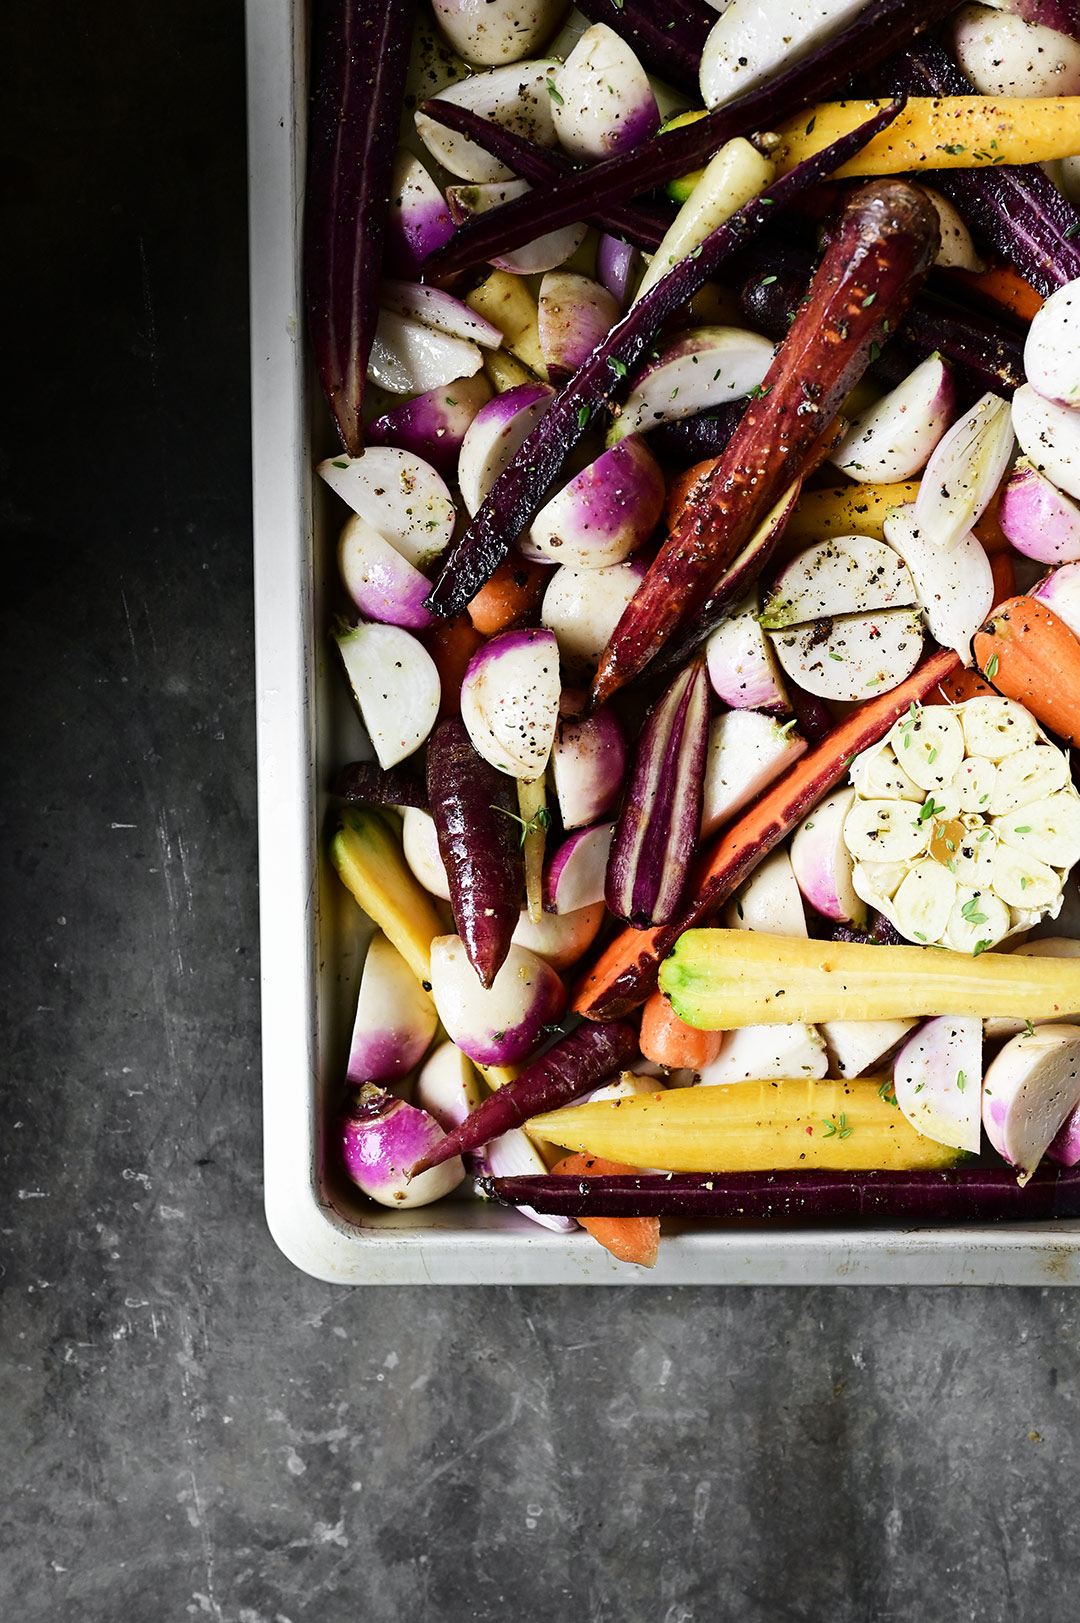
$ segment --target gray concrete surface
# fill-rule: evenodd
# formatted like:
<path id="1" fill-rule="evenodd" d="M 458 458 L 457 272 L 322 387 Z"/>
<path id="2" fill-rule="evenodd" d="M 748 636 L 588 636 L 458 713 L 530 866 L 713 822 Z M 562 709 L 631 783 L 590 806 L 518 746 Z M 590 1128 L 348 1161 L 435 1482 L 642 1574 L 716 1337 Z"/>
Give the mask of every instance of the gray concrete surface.
<path id="1" fill-rule="evenodd" d="M 0 1618 L 11 1623 L 427 1623 L 557 1623 L 795 1623 L 992 1623 L 1076 1617 L 1078 1294 L 1062 1290 L 338 1290 L 301 1276 L 276 1253 L 261 1221 L 255 814 L 247 444 L 242 18 L 237 0 L 85 8 L 63 3 L 7 17 L 10 126 L 2 180 L 15 212 L 0 273 L 7 280 L 3 622 L 3 1098 L 0 1122 Z"/>

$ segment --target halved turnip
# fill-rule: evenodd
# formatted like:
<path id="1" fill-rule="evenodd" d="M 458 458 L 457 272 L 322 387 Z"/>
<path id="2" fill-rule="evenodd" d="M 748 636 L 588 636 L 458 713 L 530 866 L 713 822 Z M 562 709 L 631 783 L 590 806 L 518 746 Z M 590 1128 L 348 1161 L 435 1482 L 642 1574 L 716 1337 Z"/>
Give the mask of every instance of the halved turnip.
<path id="1" fill-rule="evenodd" d="M 1052 611 L 1080 638 L 1080 562 L 1065 564 L 1048 575 L 1033 589 L 1032 594 L 1048 604 Z"/>
<path id="2" fill-rule="evenodd" d="M 549 378 L 554 383 L 564 383 L 584 362 L 620 318 L 621 304 L 604 285 L 576 272 L 550 271 L 543 277 L 538 296 L 539 340 Z"/>
<path id="3" fill-rule="evenodd" d="M 1043 398 L 1074 409 L 1080 405 L 1080 281 L 1071 281 L 1055 290 L 1036 313 L 1029 328 L 1024 347 L 1024 365 L 1027 381 Z M 1075 48 L 1080 60 L 1080 43 Z"/>
<path id="4" fill-rule="evenodd" d="M 527 911 L 523 911 L 512 938 L 513 942 L 530 950 L 556 970 L 561 972 L 576 963 L 590 947 L 598 932 L 604 916 L 603 900 L 565 913 L 542 912 L 539 922 L 532 922 Z"/>
<path id="5" fill-rule="evenodd" d="M 411 452 L 392 446 L 370 446 L 360 457 L 336 456 L 318 463 L 317 471 L 338 496 L 385 538 L 415 567 L 422 570 L 440 556 L 452 538 L 457 512 L 445 482 L 432 466 Z"/>
<path id="6" fill-rule="evenodd" d="M 1006 9 L 970 3 L 960 8 L 951 18 L 953 48 L 962 71 L 982 95 L 992 97 L 1048 97 L 1073 96 L 1080 93 L 1080 42 L 1052 28 L 1030 22 Z"/>
<path id="7" fill-rule="evenodd" d="M 476 413 L 463 438 L 458 463 L 458 481 L 463 502 L 470 515 L 475 515 L 499 475 L 512 459 L 551 404 L 556 392 L 546 383 L 532 382 L 510 389 L 490 400 Z"/>
<path id="8" fill-rule="evenodd" d="M 884 542 L 858 533 L 832 537 L 802 551 L 783 568 L 768 592 L 761 615 L 761 625 L 769 632 L 850 615 L 867 614 L 914 605 L 917 601 L 916 587 L 900 555 Z"/>
<path id="9" fill-rule="evenodd" d="M 714 719 L 710 726 L 708 759 L 706 769 L 701 836 L 705 838 L 747 805 L 807 750 L 807 742 L 788 724 L 780 725 L 771 717 L 755 711 L 731 710 Z"/>
<path id="10" fill-rule="evenodd" d="M 521 276 L 543 273 L 562 265 L 582 245 L 588 226 L 583 222 L 558 228 L 514 249 L 498 255 L 492 255 L 490 262 L 499 269 Z M 529 193 L 532 189 L 528 181 L 511 179 L 497 182 L 458 184 L 448 188 L 447 196 L 452 215 L 457 223 L 499 207 Z"/>
<path id="11" fill-rule="evenodd" d="M 404 856 L 414 875 L 428 892 L 446 901 L 450 900 L 449 881 L 439 848 L 436 826 L 430 814 L 413 807 L 405 807 L 403 811 L 402 838 Z"/>
<path id="12" fill-rule="evenodd" d="M 854 702 L 891 690 L 912 673 L 921 656 L 924 639 L 919 611 L 899 607 L 870 615 L 848 615 L 770 634 L 774 649 L 785 672 L 806 691 L 825 699 Z"/>
<path id="13" fill-rule="evenodd" d="M 604 232 L 598 241 L 596 259 L 596 274 L 599 281 L 615 300 L 620 312 L 624 311 L 629 301 L 631 283 L 634 275 L 637 258 L 637 249 L 624 239 Z"/>
<path id="14" fill-rule="evenodd" d="M 338 1129 L 341 1152 L 347 1174 L 353 1183 L 376 1202 L 391 1207 L 412 1208 L 431 1203 L 454 1190 L 464 1179 L 464 1167 L 460 1156 L 451 1158 L 410 1180 L 407 1170 L 442 1141 L 443 1133 L 436 1120 L 425 1111 L 391 1095 L 372 1082 L 366 1082 L 355 1092 L 342 1115 Z"/>
<path id="15" fill-rule="evenodd" d="M 866 0 L 799 0 L 797 7 L 776 5 L 774 0 L 731 0 L 706 40 L 700 67 L 701 94 L 710 111 L 743 94 L 807 55 L 856 17 L 865 7 Z"/>
<path id="16" fill-rule="evenodd" d="M 976 1154 L 980 1144 L 983 1029 L 980 1018 L 947 1016 L 930 1019 L 922 1023 L 900 1050 L 893 1067 L 893 1082 L 897 1103 L 910 1124 L 927 1138 Z"/>
<path id="17" fill-rule="evenodd" d="M 1080 561 L 1080 509 L 1024 458 L 1020 458 L 1004 488 L 998 506 L 998 518 L 1003 531 L 1017 551 L 1041 563 L 1053 565 Z"/>
<path id="18" fill-rule="evenodd" d="M 571 154 L 589 159 L 605 159 L 630 149 L 653 135 L 660 126 L 660 114 L 649 78 L 630 46 L 604 23 L 596 23 L 586 29 L 563 64 L 551 78 L 552 117 L 560 144 Z"/>
<path id="19" fill-rule="evenodd" d="M 939 354 L 929 356 L 882 399 L 856 418 L 829 460 L 850 477 L 861 483 L 888 483 L 910 479 L 922 469 L 950 423 L 955 409 L 955 388 L 951 373 Z"/>
<path id="20" fill-rule="evenodd" d="M 1038 1027 L 1012 1038 L 994 1059 L 985 1074 L 983 1092 L 983 1123 L 991 1143 L 1003 1158 L 1018 1169 L 1020 1185 L 1026 1184 L 1057 1133 L 1080 1103 L 1080 1026 L 1057 1024 Z"/>
<path id="21" fill-rule="evenodd" d="M 461 687 L 461 714 L 473 746 L 492 766 L 523 782 L 532 782 L 544 772 L 554 739 L 559 711 L 560 682 L 558 649 L 554 635 L 548 630 L 531 628 L 500 633 L 483 646 L 469 662 Z"/>
<path id="22" fill-rule="evenodd" d="M 927 537 L 918 523 L 916 504 L 905 504 L 889 512 L 882 525 L 887 540 L 905 562 L 915 585 L 917 601 L 924 611 L 930 633 L 941 646 L 954 648 L 966 664 L 971 661 L 971 640 L 993 607 L 995 587 L 988 555 L 972 532 L 962 535 L 947 552 Z"/>
<path id="23" fill-rule="evenodd" d="M 429 580 L 358 514 L 354 514 L 343 527 L 338 546 L 338 565 L 343 584 L 357 608 L 369 619 L 417 630 L 427 629 L 436 619 L 423 605 L 431 586 Z"/>
<path id="24" fill-rule="evenodd" d="M 419 1072 L 412 1101 L 436 1120 L 444 1132 L 449 1132 L 460 1125 L 482 1102 L 486 1092 L 471 1061 L 453 1042 L 445 1041 L 436 1047 Z"/>
<path id="25" fill-rule="evenodd" d="M 1014 427 L 1009 401 L 988 391 L 943 434 L 928 461 L 914 502 L 916 523 L 929 543 L 951 550 L 972 529 L 989 505 L 1008 466 L 1014 447 Z"/>
<path id="26" fill-rule="evenodd" d="M 362 972 L 345 1080 L 354 1086 L 366 1081 L 382 1081 L 405 1076 L 421 1059 L 435 1035 L 437 1016 L 433 1002 L 399 952 L 380 931 L 370 941 Z"/>
<path id="27" fill-rule="evenodd" d="M 560 844 L 551 857 L 544 874 L 544 906 L 546 911 L 561 915 L 576 913 L 603 901 L 608 861 L 615 823 L 609 822 L 576 831 Z"/>
<path id="28" fill-rule="evenodd" d="M 380 766 L 385 770 L 408 757 L 425 741 L 435 722 L 440 704 L 440 681 L 437 668 L 423 645 L 409 632 L 397 626 L 366 622 L 335 635 L 347 676 Z"/>
<path id="29" fill-rule="evenodd" d="M 556 972 L 543 960 L 524 947 L 513 944 L 490 989 L 483 988 L 457 935 L 437 936 L 431 944 L 431 992 L 438 1014 L 449 1036 L 464 1053 L 479 1064 L 508 1065 L 525 1058 L 540 1041 L 544 1026 L 559 1022 L 565 1010 L 567 994 Z"/>
<path id="30" fill-rule="evenodd" d="M 920 181 L 923 190 L 933 203 L 938 214 L 940 231 L 940 246 L 934 263 L 937 267 L 943 269 L 952 268 L 968 270 L 977 273 L 982 272 L 986 267 L 975 246 L 970 230 L 958 210 L 940 192 Z"/>
<path id="31" fill-rule="evenodd" d="M 874 1021 L 833 1021 L 820 1023 L 819 1029 L 825 1041 L 831 1064 L 842 1078 L 850 1078 L 863 1075 L 889 1054 L 917 1023 L 913 1018 Z"/>
<path id="32" fill-rule="evenodd" d="M 1080 412 L 1046 399 L 1026 382 L 1014 395 L 1012 405 L 1012 427 L 1023 453 L 1039 472 L 1043 473 L 1060 489 L 1080 500 Z"/>
<path id="33" fill-rule="evenodd" d="M 561 566 L 554 571 L 545 592 L 541 613 L 542 622 L 557 638 L 560 654 L 569 674 L 591 676 L 624 611 L 645 575 L 645 565 L 632 558 L 620 564 L 585 569 Z"/>
<path id="34" fill-rule="evenodd" d="M 403 403 L 369 423 L 366 432 L 369 445 L 395 446 L 425 459 L 444 477 L 454 475 L 465 433 L 479 411 L 492 397 L 492 386 L 482 372 L 471 377 L 455 379 L 447 385 L 427 391 Z"/>
<path id="35" fill-rule="evenodd" d="M 431 0 L 434 14 L 451 44 L 460 56 L 472 66 L 495 66 L 518 61 L 546 42 L 559 26 L 567 7 L 567 0 Z"/>
<path id="36" fill-rule="evenodd" d="M 676 264 L 691 254 L 716 229 L 753 198 L 764 191 L 774 177 L 775 165 L 748 140 L 738 137 L 725 143 L 701 172 L 672 224 L 665 234 L 644 273 L 635 296 L 635 302 Z"/>
<path id="37" fill-rule="evenodd" d="M 855 892 L 852 882 L 854 863 L 844 839 L 843 830 L 845 818 L 855 800 L 855 789 L 847 788 L 834 792 L 813 809 L 795 831 L 790 847 L 790 860 L 795 879 L 804 898 L 821 916 L 861 927 L 866 917 L 865 905 Z"/>
<path id="38" fill-rule="evenodd" d="M 421 161 L 404 147 L 398 147 L 391 172 L 390 204 L 386 224 L 385 268 L 390 274 L 412 278 L 419 275 L 425 257 L 450 239 L 455 227 L 442 192 Z"/>
<path id="39" fill-rule="evenodd" d="M 551 772 L 562 823 L 568 831 L 597 822 L 614 805 L 622 788 L 627 762 L 626 741 L 618 718 L 609 706 L 602 706 L 591 715 L 582 719 L 563 717 L 558 725 L 551 755 Z"/>
<path id="40" fill-rule="evenodd" d="M 483 356 L 477 345 L 435 330 L 422 323 L 383 309 L 379 315 L 368 363 L 368 377 L 390 394 L 411 395 L 444 386 L 456 378 L 476 374 L 483 364 Z"/>
<path id="41" fill-rule="evenodd" d="M 663 512 L 667 489 L 661 468 L 641 437 L 635 435 L 620 441 L 574 477 L 543 506 L 519 544 L 525 555 L 538 561 L 563 564 L 573 568 L 597 569 L 623 562 L 653 534 Z"/>
<path id="42" fill-rule="evenodd" d="M 504 339 L 500 329 L 465 303 L 442 289 L 416 282 L 385 278 L 380 286 L 380 303 L 382 307 L 452 337 L 490 349 L 498 349 Z"/>
<path id="43" fill-rule="evenodd" d="M 700 1072 L 700 1085 L 706 1086 L 751 1081 L 821 1079 L 827 1075 L 828 1059 L 825 1043 L 814 1026 L 803 1024 L 748 1026 L 725 1033 L 719 1055 Z"/>
<path id="44" fill-rule="evenodd" d="M 731 709 L 752 709 L 772 715 L 789 715 L 791 707 L 780 668 L 760 622 L 758 594 L 756 590 L 734 607 L 731 616 L 720 624 L 704 643 L 710 684 L 718 697 Z"/>
<path id="45" fill-rule="evenodd" d="M 728 928 L 750 930 L 790 938 L 806 937 L 807 928 L 802 899 L 786 846 L 780 846 L 765 858 L 750 877 L 738 888 L 724 908 L 723 921 Z"/>
<path id="46" fill-rule="evenodd" d="M 762 381 L 773 360 L 774 345 L 759 335 L 737 327 L 707 326 L 692 329 L 675 340 L 659 357 L 636 376 L 631 391 L 608 432 L 606 441 L 611 446 L 631 433 L 645 432 L 663 422 L 675 421 L 730 401 L 742 399 Z"/>
<path id="47" fill-rule="evenodd" d="M 542 146 L 555 147 L 557 142 L 548 83 L 560 66 L 555 60 L 541 58 L 491 69 L 439 90 L 440 99 L 466 108 Z M 414 115 L 417 132 L 431 155 L 452 175 L 466 181 L 482 184 L 509 179 L 511 171 L 470 139 L 449 130 L 428 115 L 419 112 Z"/>

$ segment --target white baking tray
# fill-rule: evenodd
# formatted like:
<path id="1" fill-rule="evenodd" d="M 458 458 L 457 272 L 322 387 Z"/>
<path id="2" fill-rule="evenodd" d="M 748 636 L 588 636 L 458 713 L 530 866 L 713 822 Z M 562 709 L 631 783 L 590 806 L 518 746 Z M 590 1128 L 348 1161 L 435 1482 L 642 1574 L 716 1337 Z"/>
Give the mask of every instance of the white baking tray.
<path id="1" fill-rule="evenodd" d="M 383 1211 L 367 1205 L 339 1174 L 324 1139 L 327 1105 L 335 1099 L 348 1035 L 349 993 L 362 952 L 358 917 L 326 861 L 326 786 L 360 741 L 337 670 L 327 663 L 323 604 L 333 566 L 333 537 L 310 475 L 314 455 L 332 448 L 306 351 L 300 289 L 299 242 L 303 192 L 307 61 L 305 10 L 300 0 L 248 0 L 252 394 L 265 1192 L 268 1225 L 281 1250 L 301 1269 L 321 1279 L 346 1284 L 854 1284 L 1080 1284 L 1080 1223 L 1007 1227 L 833 1230 L 729 1227 L 665 1232 L 657 1266 L 651 1271 L 617 1263 L 586 1234 L 556 1235 L 510 1212 L 462 1198 L 415 1211 Z"/>

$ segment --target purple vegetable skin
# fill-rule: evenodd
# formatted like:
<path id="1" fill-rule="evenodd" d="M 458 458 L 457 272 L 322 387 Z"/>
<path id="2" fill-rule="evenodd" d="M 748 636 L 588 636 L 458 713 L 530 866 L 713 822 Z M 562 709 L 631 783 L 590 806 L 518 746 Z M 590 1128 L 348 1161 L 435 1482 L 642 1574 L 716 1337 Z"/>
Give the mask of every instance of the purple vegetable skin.
<path id="1" fill-rule="evenodd" d="M 464 724 L 457 717 L 444 720 L 428 740 L 427 789 L 442 858 L 447 874 L 455 923 L 468 957 L 484 987 L 489 989 L 509 950 L 520 913 L 525 874 L 517 823 L 517 796 L 513 782 L 483 759 L 471 744 Z"/>
<path id="2" fill-rule="evenodd" d="M 1018 1186 L 1014 1168 L 954 1168 L 930 1171 L 726 1173 L 706 1174 L 649 1174 L 575 1178 L 557 1175 L 482 1179 L 482 1193 L 511 1205 L 526 1203 L 538 1211 L 571 1216 L 660 1216 L 741 1220 L 904 1220 L 934 1225 L 946 1221 L 1042 1221 L 1080 1218 L 1080 1169 L 1057 1170 L 1041 1167 L 1024 1189 Z"/>
<path id="3" fill-rule="evenodd" d="M 397 446 L 426 460 L 447 480 L 454 478 L 461 446 L 468 428 L 479 411 L 491 398 L 491 389 L 482 373 L 470 378 L 457 380 L 452 386 L 441 386 L 409 399 L 368 424 L 367 435 L 370 444 Z"/>
<path id="4" fill-rule="evenodd" d="M 774 219 L 779 209 L 848 160 L 901 111 L 899 102 L 879 110 L 869 121 L 789 172 L 770 188 L 769 196 L 754 198 L 709 236 L 691 256 L 679 262 L 644 294 L 594 351 L 586 363 L 558 393 L 545 415 L 500 475 L 470 524 L 456 542 L 425 605 L 434 612 L 448 618 L 462 611 L 490 577 L 507 552 L 513 538 L 524 532 L 596 413 L 607 408 L 629 385 L 629 378 L 663 325 L 708 281 L 735 250 Z"/>
<path id="5" fill-rule="evenodd" d="M 713 410 L 659 426 L 649 432 L 648 443 L 659 457 L 680 466 L 689 466 L 722 453 L 731 439 L 746 404 L 744 399 L 723 405 Z"/>
<path id="6" fill-rule="evenodd" d="M 410 806 L 425 812 L 429 810 L 428 792 L 424 780 L 408 767 L 402 766 L 383 770 L 373 761 L 353 762 L 342 768 L 335 782 L 333 791 L 336 797 L 352 804 Z"/>
<path id="7" fill-rule="evenodd" d="M 608 1024 L 583 1023 L 528 1066 L 521 1075 L 492 1094 L 462 1123 L 411 1168 L 412 1177 L 457 1155 L 477 1149 L 538 1114 L 569 1104 L 630 1064 L 638 1052 L 636 1031 L 628 1023 L 618 1021 Z"/>
<path id="8" fill-rule="evenodd" d="M 363 451 L 362 403 L 367 365 L 379 313 L 378 300 L 390 182 L 415 9 L 413 0 L 326 0 L 315 34 L 321 56 L 316 66 L 305 221 L 305 297 L 313 349 L 320 380 L 346 450 L 356 456 Z"/>
<path id="9" fill-rule="evenodd" d="M 428 280 L 446 277 L 534 239 L 536 235 L 588 216 L 599 201 L 605 209 L 661 185 L 707 162 L 724 142 L 734 136 L 770 128 L 850 79 L 853 66 L 869 67 L 903 47 L 952 9 L 952 0 L 871 0 L 853 22 L 793 65 L 696 122 L 657 135 L 652 141 L 495 209 L 458 230 L 450 243 L 435 252 L 424 265 Z M 824 175 L 839 167 L 847 158 L 834 158 Z"/>

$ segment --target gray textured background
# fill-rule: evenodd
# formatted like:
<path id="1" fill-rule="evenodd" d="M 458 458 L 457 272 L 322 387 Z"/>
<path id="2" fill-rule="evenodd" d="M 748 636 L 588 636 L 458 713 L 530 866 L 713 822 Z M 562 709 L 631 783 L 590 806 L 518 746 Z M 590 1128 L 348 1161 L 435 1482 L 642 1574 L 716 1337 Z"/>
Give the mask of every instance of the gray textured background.
<path id="1" fill-rule="evenodd" d="M 3 256 L 9 383 L 4 392 L 3 791 L 4 1064 L 0 1367 L 0 1619 L 52 1623 L 338 1623 L 580 1618 L 595 1623 L 1066 1619 L 1074 1616 L 1079 1295 L 1061 1290 L 338 1290 L 301 1276 L 274 1251 L 261 1218 L 251 579 L 248 471 L 242 16 L 238 0 L 85 8 L 68 2 L 6 18 L 9 122 L 0 174 L 15 219 Z"/>

